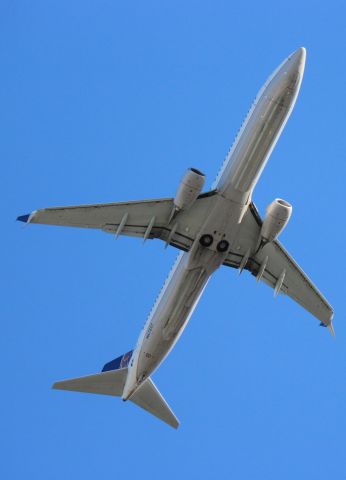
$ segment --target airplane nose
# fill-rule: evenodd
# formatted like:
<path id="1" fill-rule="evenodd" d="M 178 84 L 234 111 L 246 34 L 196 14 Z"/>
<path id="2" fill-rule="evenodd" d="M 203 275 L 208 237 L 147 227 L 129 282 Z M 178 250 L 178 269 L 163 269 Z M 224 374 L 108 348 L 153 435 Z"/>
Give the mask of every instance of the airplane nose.
<path id="1" fill-rule="evenodd" d="M 304 47 L 300 47 L 285 59 L 283 63 L 277 68 L 267 82 L 267 95 L 273 97 L 280 96 L 287 88 L 292 91 L 298 91 L 304 72 L 306 56 L 306 51 Z"/>
<path id="2" fill-rule="evenodd" d="M 287 97 L 284 101 L 287 105 L 292 103 L 292 98 L 294 99 L 299 90 L 304 71 L 306 55 L 306 51 L 305 48 L 301 47 L 291 54 L 287 58 L 280 66 L 275 73 L 271 82 L 271 96 L 274 98 L 283 94 Z"/>
<path id="3" fill-rule="evenodd" d="M 300 75 L 303 73 L 305 65 L 306 55 L 306 49 L 303 47 L 299 47 L 294 53 L 289 56 L 288 60 L 290 64 L 290 70 L 298 72 Z"/>

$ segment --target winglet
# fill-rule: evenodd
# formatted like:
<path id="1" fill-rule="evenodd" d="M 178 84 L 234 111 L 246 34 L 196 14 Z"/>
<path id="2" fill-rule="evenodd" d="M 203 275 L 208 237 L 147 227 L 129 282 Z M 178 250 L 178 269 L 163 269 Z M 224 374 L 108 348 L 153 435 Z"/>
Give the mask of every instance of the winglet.
<path id="1" fill-rule="evenodd" d="M 19 216 L 17 217 L 17 221 L 20 221 L 25 223 L 29 223 L 30 214 L 26 214 L 26 215 Z"/>
<path id="2" fill-rule="evenodd" d="M 335 337 L 335 332 L 331 321 L 330 324 L 329 323 L 328 328 L 332 336 Z"/>
<path id="3" fill-rule="evenodd" d="M 331 320 L 329 324 L 327 324 L 322 322 L 321 321 L 320 326 L 325 327 L 327 327 L 333 337 L 335 337 L 335 333 Z"/>
<path id="4" fill-rule="evenodd" d="M 29 224 L 37 212 L 36 210 L 32 212 L 32 213 L 20 216 L 17 217 L 17 221 L 20 221 Z"/>

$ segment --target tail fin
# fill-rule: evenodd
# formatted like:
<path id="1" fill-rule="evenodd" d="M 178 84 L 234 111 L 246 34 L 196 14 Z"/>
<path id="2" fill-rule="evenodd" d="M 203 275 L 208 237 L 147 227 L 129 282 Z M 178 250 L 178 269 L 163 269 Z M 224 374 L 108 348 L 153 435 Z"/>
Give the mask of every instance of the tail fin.
<path id="1" fill-rule="evenodd" d="M 102 369 L 102 372 L 110 371 L 112 370 L 116 370 L 128 367 L 129 362 L 130 362 L 132 356 L 133 350 L 130 350 L 130 351 L 105 364 Z"/>
<path id="2" fill-rule="evenodd" d="M 55 389 L 82 392 L 118 396 L 122 395 L 128 371 L 127 365 L 131 357 L 132 351 L 104 365 L 102 373 L 57 382 L 53 384 L 52 388 Z M 129 400 L 160 419 L 176 429 L 180 423 L 150 378 L 148 378 L 135 392 Z"/>

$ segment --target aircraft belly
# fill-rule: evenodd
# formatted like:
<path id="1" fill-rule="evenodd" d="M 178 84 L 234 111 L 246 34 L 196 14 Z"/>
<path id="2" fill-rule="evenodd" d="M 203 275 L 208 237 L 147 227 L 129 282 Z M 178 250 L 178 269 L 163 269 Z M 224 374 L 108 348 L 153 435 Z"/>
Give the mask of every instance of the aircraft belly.
<path id="1" fill-rule="evenodd" d="M 187 319 L 201 291 L 209 276 L 207 272 L 203 266 L 202 266 L 189 271 L 188 271 L 183 283 L 180 285 L 170 303 L 169 307 L 170 307 L 165 316 L 165 321 L 163 325 L 162 334 L 163 339 L 169 341 L 177 335 Z"/>
<path id="2" fill-rule="evenodd" d="M 300 86 L 302 73 L 294 62 L 290 65 L 288 60 L 281 66 L 266 83 L 264 87 L 259 93 L 251 110 L 241 129 L 235 142 L 228 155 L 216 186 L 217 190 L 225 197 L 242 203 L 246 202 L 251 194 L 289 116 L 295 103 Z"/>
<path id="3" fill-rule="evenodd" d="M 248 192 L 256 181 L 264 167 L 267 156 L 284 120 L 287 111 L 284 107 L 270 100 L 266 99 L 263 105 L 249 126 L 249 132 L 242 137 L 234 153 L 234 161 L 230 170 L 230 182 L 233 188 L 242 192 Z M 263 114 L 263 121 L 260 120 Z"/>
<path id="4" fill-rule="evenodd" d="M 196 249 L 184 254 L 185 258 L 182 262 L 171 282 L 149 321 L 145 332 L 140 350 L 137 369 L 137 378 L 142 379 L 150 375 L 159 365 L 171 350 L 179 338 L 188 322 L 212 272 L 221 264 L 223 260 L 221 255 L 213 251 L 197 246 Z"/>
<path id="5" fill-rule="evenodd" d="M 245 202 L 256 183 L 276 142 L 286 118 L 288 111 L 287 107 L 280 102 L 277 102 L 270 98 L 264 98 L 257 106 L 248 122 L 247 126 L 237 143 L 230 158 L 228 167 L 225 171 L 223 180 L 220 186 L 220 193 L 227 198 L 234 198 L 241 202 Z"/>

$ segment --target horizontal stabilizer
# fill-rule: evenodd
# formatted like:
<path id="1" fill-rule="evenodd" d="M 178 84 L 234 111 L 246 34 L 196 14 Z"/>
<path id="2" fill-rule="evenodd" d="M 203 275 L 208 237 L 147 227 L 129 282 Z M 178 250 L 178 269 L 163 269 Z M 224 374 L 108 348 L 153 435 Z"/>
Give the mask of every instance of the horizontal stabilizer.
<path id="1" fill-rule="evenodd" d="M 167 403 L 158 390 L 152 380 L 149 377 L 130 398 L 130 402 L 131 401 L 142 408 L 160 419 L 174 428 L 178 428 L 179 422 Z"/>
<path id="2" fill-rule="evenodd" d="M 102 373 L 66 380 L 54 383 L 52 388 L 55 389 L 73 391 L 108 395 L 115 396 L 121 396 L 122 394 L 127 374 L 127 368 L 117 370 L 113 370 Z"/>
<path id="3" fill-rule="evenodd" d="M 105 371 L 101 373 L 60 381 L 53 384 L 53 389 L 81 392 L 107 395 L 120 397 L 122 395 L 127 375 L 128 368 L 121 368 L 121 369 Z M 149 377 L 135 392 L 129 400 L 176 429 L 179 426 L 179 422 L 170 408 L 150 378 Z"/>

